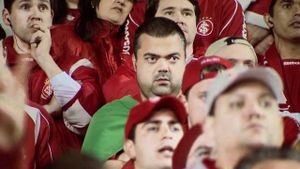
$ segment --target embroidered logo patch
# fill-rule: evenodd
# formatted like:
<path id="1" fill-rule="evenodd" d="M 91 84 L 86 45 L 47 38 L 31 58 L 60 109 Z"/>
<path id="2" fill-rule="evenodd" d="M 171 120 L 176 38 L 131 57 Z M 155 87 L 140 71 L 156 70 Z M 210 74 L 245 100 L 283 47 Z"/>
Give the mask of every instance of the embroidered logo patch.
<path id="1" fill-rule="evenodd" d="M 206 17 L 205 18 L 201 18 L 203 19 L 198 23 L 197 28 L 197 34 L 203 36 L 209 36 L 213 31 L 214 27 L 213 23 L 210 18 Z"/>

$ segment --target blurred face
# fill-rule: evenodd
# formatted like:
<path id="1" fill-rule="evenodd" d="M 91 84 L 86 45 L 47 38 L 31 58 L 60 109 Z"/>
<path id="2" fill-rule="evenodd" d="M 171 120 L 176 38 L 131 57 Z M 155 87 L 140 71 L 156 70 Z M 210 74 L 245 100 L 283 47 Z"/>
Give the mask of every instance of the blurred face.
<path id="1" fill-rule="evenodd" d="M 188 0 L 160 0 L 159 3 L 157 11 L 155 15 L 157 17 L 164 17 L 172 20 L 177 23 L 184 33 L 186 38 L 187 42 L 188 45 L 193 43 L 196 33 L 196 19 L 194 7 Z"/>
<path id="2" fill-rule="evenodd" d="M 202 162 L 203 159 L 213 159 L 213 150 L 215 147 L 215 141 L 213 129 L 213 120 L 212 118 L 208 118 L 203 126 L 203 133 L 200 135 L 198 137 L 193 144 L 189 153 L 188 156 L 186 164 L 186 169 L 190 169 L 195 167 L 197 162 Z"/>
<path id="3" fill-rule="evenodd" d="M 156 169 L 171 168 L 173 152 L 175 149 L 179 141 L 183 135 L 183 130 L 181 125 L 178 121 L 173 112 L 174 111 L 164 109 L 158 111 L 147 121 L 143 123 L 138 124 L 136 128 L 134 145 L 133 145 L 135 153 L 135 165 L 139 168 L 151 168 Z"/>
<path id="4" fill-rule="evenodd" d="M 256 58 L 250 48 L 245 45 L 241 44 L 231 44 L 233 45 L 228 45 L 223 47 L 213 55 L 219 56 L 228 60 L 234 65 L 243 65 L 249 67 L 253 67 L 257 64 L 256 62 Z M 235 52 L 232 52 L 233 51 Z"/>
<path id="5" fill-rule="evenodd" d="M 136 68 L 138 81 L 143 97 L 148 98 L 157 96 L 170 95 L 178 95 L 181 90 L 181 86 L 185 64 L 185 60 L 184 45 L 182 41 L 178 35 L 171 35 L 167 37 L 159 38 L 150 36 L 146 34 L 142 34 L 139 39 L 140 47 L 137 52 Z"/>
<path id="6" fill-rule="evenodd" d="M 188 115 L 189 121 L 191 125 L 192 126 L 199 123 L 202 124 L 203 124 L 207 116 L 207 112 L 206 101 L 207 93 L 211 85 L 213 80 L 211 79 L 205 79 L 207 80 L 203 80 L 197 83 L 189 90 L 188 99 Z"/>
<path id="7" fill-rule="evenodd" d="M 268 160 L 270 161 L 265 161 L 258 164 L 253 167 L 252 169 L 293 169 L 300 168 L 300 163 L 299 161 L 289 160 Z"/>
<path id="8" fill-rule="evenodd" d="M 245 81 L 234 86 L 227 92 L 219 96 L 215 103 L 215 129 L 217 146 L 220 147 L 234 149 L 248 149 L 253 147 L 268 146 L 274 146 L 278 147 L 281 146 L 283 139 L 283 129 L 281 116 L 279 115 L 277 102 L 269 89 L 261 83 L 254 81 Z"/>
<path id="9" fill-rule="evenodd" d="M 4 9 L 3 15 L 6 25 L 11 26 L 11 28 L 15 35 L 24 42 L 29 43 L 32 35 L 34 33 L 41 27 L 50 27 L 52 24 L 52 13 L 50 4 L 50 0 L 16 0 L 13 4 L 10 12 L 6 9 Z"/>
<path id="10" fill-rule="evenodd" d="M 271 19 L 273 22 L 273 31 L 276 38 L 276 36 L 282 39 L 292 40 L 296 40 L 299 41 L 300 35 L 300 9 L 299 4 L 300 6 L 300 0 L 277 0 L 274 6 L 273 18 L 272 16 Z"/>
<path id="11" fill-rule="evenodd" d="M 131 10 L 133 5 L 133 0 L 100 0 L 100 2 L 96 10 L 97 16 L 100 19 L 102 19 L 110 22 L 115 25 L 122 25 L 125 21 Z"/>

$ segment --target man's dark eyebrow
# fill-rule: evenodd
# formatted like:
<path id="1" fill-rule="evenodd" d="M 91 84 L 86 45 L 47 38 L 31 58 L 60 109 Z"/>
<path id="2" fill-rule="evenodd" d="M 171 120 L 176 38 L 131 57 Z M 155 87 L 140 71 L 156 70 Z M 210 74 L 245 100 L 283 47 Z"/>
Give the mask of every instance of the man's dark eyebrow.
<path id="1" fill-rule="evenodd" d="M 183 8 L 182 11 L 186 12 L 190 12 L 194 13 L 194 10 L 189 8 Z"/>
<path id="2" fill-rule="evenodd" d="M 154 57 L 158 57 L 160 56 L 154 53 L 148 52 L 144 54 L 143 57 L 150 56 Z"/>
<path id="3" fill-rule="evenodd" d="M 181 123 L 177 120 L 172 120 L 167 123 L 170 125 L 180 124 Z"/>
<path id="4" fill-rule="evenodd" d="M 173 10 L 176 8 L 174 7 L 165 7 L 167 8 L 163 8 L 162 11 Z"/>
<path id="5" fill-rule="evenodd" d="M 142 126 L 142 128 L 149 124 L 151 124 L 158 125 L 162 123 L 160 120 L 148 120 L 150 121 L 146 121 Z"/>
<path id="6" fill-rule="evenodd" d="M 289 3 L 293 2 L 293 0 L 281 0 L 280 3 L 284 3 L 288 2 Z"/>

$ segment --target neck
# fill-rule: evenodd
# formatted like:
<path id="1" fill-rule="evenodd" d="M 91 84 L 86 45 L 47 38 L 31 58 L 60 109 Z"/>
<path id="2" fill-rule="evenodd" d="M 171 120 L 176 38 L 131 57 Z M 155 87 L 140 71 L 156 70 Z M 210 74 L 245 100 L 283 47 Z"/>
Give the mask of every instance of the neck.
<path id="1" fill-rule="evenodd" d="M 25 42 L 18 37 L 19 36 L 13 35 L 14 41 L 14 42 L 13 46 L 17 53 L 20 54 L 29 54 L 30 52 L 30 45 L 26 42 Z"/>
<path id="2" fill-rule="evenodd" d="M 278 51 L 282 59 L 300 59 L 300 50 L 299 45 L 300 47 L 300 41 L 293 41 L 280 38 L 279 37 L 275 35 L 274 37 L 275 39 L 275 44 Z"/>
<path id="3" fill-rule="evenodd" d="M 248 153 L 248 150 L 244 149 L 240 149 L 236 147 L 234 148 L 231 147 L 229 148 L 220 149 L 220 151 L 218 151 L 216 159 L 217 164 L 217 168 L 224 169 L 233 169 L 237 163 L 238 163 L 240 159 Z"/>
<path id="4" fill-rule="evenodd" d="M 193 44 L 191 43 L 192 44 L 188 44 L 186 48 L 186 58 L 187 56 L 186 60 L 188 61 L 192 59 L 193 55 Z"/>
<path id="5" fill-rule="evenodd" d="M 69 9 L 78 9 L 78 2 L 75 2 L 71 0 L 66 0 L 67 5 Z"/>

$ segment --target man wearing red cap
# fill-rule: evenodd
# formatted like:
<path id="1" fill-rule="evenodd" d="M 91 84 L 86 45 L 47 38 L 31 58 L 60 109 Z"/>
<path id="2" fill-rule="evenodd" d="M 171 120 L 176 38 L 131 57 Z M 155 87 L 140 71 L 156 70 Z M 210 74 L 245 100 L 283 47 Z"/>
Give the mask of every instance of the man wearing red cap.
<path id="1" fill-rule="evenodd" d="M 228 69 L 232 67 L 231 63 L 224 59 L 216 56 L 211 56 L 207 57 L 202 57 L 198 59 L 194 59 L 189 63 L 186 66 L 183 78 L 182 91 L 185 96 L 188 103 L 188 111 L 189 127 L 199 123 L 203 124 L 208 114 L 206 106 L 206 100 L 207 92 L 212 83 L 213 79 L 217 74 L 219 72 Z"/>
<path id="2" fill-rule="evenodd" d="M 165 18 L 153 18 L 140 26 L 136 32 L 135 37 L 135 64 L 137 75 L 138 84 L 141 90 L 141 93 L 137 99 L 128 96 L 107 104 L 97 111 L 92 120 L 84 141 L 83 147 L 83 151 L 89 153 L 93 154 L 101 160 L 106 160 L 122 150 L 124 136 L 123 135 L 124 127 L 127 120 L 129 110 L 139 102 L 137 101 L 145 100 L 153 97 L 157 97 L 169 95 L 176 96 L 181 96 L 181 86 L 185 65 L 186 54 L 185 50 L 186 44 L 185 37 L 179 26 L 174 22 Z M 118 159 L 114 157 L 113 159 Z"/>
<path id="3" fill-rule="evenodd" d="M 125 128 L 125 138 L 126 140 L 124 146 L 125 153 L 132 159 L 124 165 L 123 169 L 172 169 L 172 159 L 173 153 L 185 130 L 186 124 L 186 113 L 184 105 L 176 97 L 168 97 L 154 98 L 141 103 L 135 107 L 131 109 Z"/>

